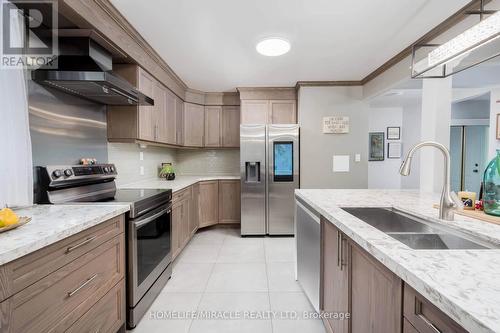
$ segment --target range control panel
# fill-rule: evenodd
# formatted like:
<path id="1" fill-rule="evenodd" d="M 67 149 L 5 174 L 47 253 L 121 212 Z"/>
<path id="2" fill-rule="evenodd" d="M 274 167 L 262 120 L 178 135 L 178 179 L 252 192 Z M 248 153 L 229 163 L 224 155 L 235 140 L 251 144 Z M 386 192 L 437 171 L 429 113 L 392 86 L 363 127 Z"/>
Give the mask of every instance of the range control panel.
<path id="1" fill-rule="evenodd" d="M 46 166 L 45 168 L 48 176 L 52 181 L 69 180 L 74 180 L 88 178 L 104 178 L 113 177 L 117 175 L 116 167 L 112 164 L 97 164 L 95 165 L 87 165 L 65 166 Z"/>

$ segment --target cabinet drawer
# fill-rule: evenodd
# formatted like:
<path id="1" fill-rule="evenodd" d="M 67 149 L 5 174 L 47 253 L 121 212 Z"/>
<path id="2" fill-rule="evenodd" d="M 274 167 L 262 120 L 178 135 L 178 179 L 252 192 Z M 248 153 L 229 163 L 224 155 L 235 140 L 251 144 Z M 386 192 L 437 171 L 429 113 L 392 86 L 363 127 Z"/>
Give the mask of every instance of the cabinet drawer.
<path id="1" fill-rule="evenodd" d="M 412 288 L 405 284 L 404 289 L 404 316 L 419 333 L 465 333 L 468 331 L 465 330 L 453 320 Z"/>
<path id="2" fill-rule="evenodd" d="M 73 325 L 65 332 L 72 333 L 89 332 L 110 333 L 114 333 L 125 323 L 125 285 L 124 280 L 122 280 L 114 287 L 88 311 Z"/>
<path id="3" fill-rule="evenodd" d="M 4 269 L 6 282 L 3 296 L 0 287 L 0 301 L 18 292 L 74 260 L 84 254 L 116 236 L 124 231 L 124 217 L 121 215 L 56 243 L 48 246 L 5 265 Z"/>
<path id="4" fill-rule="evenodd" d="M 188 187 L 188 188 L 178 191 L 176 191 L 173 195 L 173 199 L 172 197 L 173 204 L 177 203 L 182 201 L 191 199 L 191 187 Z"/>
<path id="5" fill-rule="evenodd" d="M 13 333 L 18 332 L 58 332 L 63 331 L 69 327 L 88 310 L 115 285 L 124 278 L 124 265 L 125 243 L 123 233 L 87 253 L 9 298 L 0 305 L 0 315 L 2 325 L 0 331 Z"/>

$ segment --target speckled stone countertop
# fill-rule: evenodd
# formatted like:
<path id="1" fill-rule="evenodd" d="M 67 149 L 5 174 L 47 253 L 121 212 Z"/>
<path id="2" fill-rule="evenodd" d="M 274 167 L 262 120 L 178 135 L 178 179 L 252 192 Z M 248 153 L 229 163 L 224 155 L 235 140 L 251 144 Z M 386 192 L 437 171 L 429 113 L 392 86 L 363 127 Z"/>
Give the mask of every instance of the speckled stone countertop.
<path id="1" fill-rule="evenodd" d="M 179 175 L 181 176 L 176 176 L 175 180 L 169 181 L 164 179 L 156 178 L 146 180 L 120 185 L 119 188 L 126 189 L 135 189 L 139 188 L 144 189 L 170 189 L 174 192 L 181 190 L 198 182 L 203 181 L 217 180 L 221 180 L 230 179 L 228 180 L 240 179 L 240 175 L 191 175 L 187 176 Z"/>
<path id="2" fill-rule="evenodd" d="M 33 218 L 30 222 L 24 225 L 0 234 L 0 265 L 2 265 L 61 240 L 129 211 L 129 205 L 119 204 L 101 204 L 99 205 L 37 205 L 27 208 L 19 209 L 14 211 L 20 216 L 27 216 Z"/>
<path id="3" fill-rule="evenodd" d="M 439 201 L 439 195 L 412 191 L 390 190 L 312 190 L 302 189 L 296 191 L 296 195 L 327 219 L 358 244 L 406 282 L 471 333 L 492 332 L 500 332 L 500 249 L 470 250 L 413 250 L 384 233 L 342 210 L 340 207 L 393 207 L 432 221 L 437 222 L 493 243 L 500 245 L 500 226 L 472 219 L 455 214 L 455 221 L 451 222 L 438 220 L 438 211 L 431 206 Z"/>

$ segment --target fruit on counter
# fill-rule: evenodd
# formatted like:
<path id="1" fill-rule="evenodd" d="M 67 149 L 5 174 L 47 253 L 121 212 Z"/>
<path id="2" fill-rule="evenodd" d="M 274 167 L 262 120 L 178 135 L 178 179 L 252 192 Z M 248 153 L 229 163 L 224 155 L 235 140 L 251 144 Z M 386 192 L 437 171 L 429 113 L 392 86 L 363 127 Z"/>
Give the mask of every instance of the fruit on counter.
<path id="1" fill-rule="evenodd" d="M 5 227 L 13 225 L 18 223 L 19 222 L 19 218 L 16 213 L 9 208 L 4 208 L 0 210 L 0 227 Z"/>

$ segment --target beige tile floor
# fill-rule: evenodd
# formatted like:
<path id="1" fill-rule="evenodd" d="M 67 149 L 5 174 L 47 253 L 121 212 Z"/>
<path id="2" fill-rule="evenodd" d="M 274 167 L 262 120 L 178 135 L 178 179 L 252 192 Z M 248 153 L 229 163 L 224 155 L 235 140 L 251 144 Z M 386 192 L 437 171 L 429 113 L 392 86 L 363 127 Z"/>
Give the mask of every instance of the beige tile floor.
<path id="1" fill-rule="evenodd" d="M 228 332 L 249 333 L 291 333 L 296 332 L 325 333 L 321 320 L 301 318 L 303 311 L 312 312 L 312 307 L 294 279 L 294 239 L 281 237 L 241 238 L 237 228 L 214 228 L 198 232 L 193 238 L 173 264 L 173 273 L 171 279 L 138 325 L 132 333 L 224 333 Z M 199 313 L 209 311 L 216 311 L 217 315 L 224 314 L 234 316 L 250 313 L 260 317 L 252 319 L 245 317 L 228 319 L 200 318 L 165 319 L 166 314 L 184 314 L 191 311 Z M 296 318 L 270 318 L 268 314 L 299 316 Z"/>

